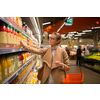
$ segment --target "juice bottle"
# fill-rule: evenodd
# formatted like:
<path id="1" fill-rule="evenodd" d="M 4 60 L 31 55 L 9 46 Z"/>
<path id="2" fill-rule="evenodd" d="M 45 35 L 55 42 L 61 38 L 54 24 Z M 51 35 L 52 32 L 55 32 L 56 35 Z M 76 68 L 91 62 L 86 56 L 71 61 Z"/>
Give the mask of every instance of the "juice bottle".
<path id="1" fill-rule="evenodd" d="M 13 44 L 15 44 L 15 40 L 14 33 L 14 28 L 12 26 L 12 30 L 13 38 Z"/>
<path id="2" fill-rule="evenodd" d="M 5 58 L 5 55 L 2 55 L 1 60 L 2 73 L 2 77 L 5 78 L 8 76 L 8 67 L 7 62 Z"/>
<path id="3" fill-rule="evenodd" d="M 15 44 L 12 42 L 14 41 L 13 38 L 13 33 L 12 26 L 10 26 L 11 36 L 11 44 Z"/>
<path id="4" fill-rule="evenodd" d="M 0 84 L 2 80 L 2 73 L 1 62 L 0 64 Z"/>
<path id="5" fill-rule="evenodd" d="M 8 54 L 6 60 L 7 61 L 8 69 L 8 74 L 11 75 L 13 71 L 13 65 L 9 56 Z"/>
<path id="6" fill-rule="evenodd" d="M 19 58 L 18 53 L 15 53 L 15 70 L 20 66 L 19 63 Z"/>
<path id="7" fill-rule="evenodd" d="M 16 44 L 16 33 L 15 28 L 11 28 L 13 29 L 14 39 L 14 44 Z"/>
<path id="8" fill-rule="evenodd" d="M 15 66 L 15 59 L 14 54 L 9 54 L 9 58 L 11 59 L 12 65 L 12 72 L 14 72 Z"/>
<path id="9" fill-rule="evenodd" d="M 11 32 L 10 27 L 11 26 L 7 25 L 7 43 L 10 44 L 11 44 Z"/>
<path id="10" fill-rule="evenodd" d="M 16 36 L 16 45 L 18 45 L 18 41 L 17 30 L 15 30 Z"/>
<path id="11" fill-rule="evenodd" d="M 6 28 L 6 24 L 5 23 L 1 23 L 0 26 L 0 44 L 3 44 L 0 46 L 1 48 L 4 47 L 4 44 L 7 44 L 7 35 Z"/>

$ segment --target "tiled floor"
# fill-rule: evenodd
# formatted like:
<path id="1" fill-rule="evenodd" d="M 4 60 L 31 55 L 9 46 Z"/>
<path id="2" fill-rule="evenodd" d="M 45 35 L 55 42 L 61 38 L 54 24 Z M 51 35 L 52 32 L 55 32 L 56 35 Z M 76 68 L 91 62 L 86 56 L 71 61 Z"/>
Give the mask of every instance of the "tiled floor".
<path id="1" fill-rule="evenodd" d="M 89 69 L 82 67 L 81 68 L 82 73 L 84 73 L 84 80 L 83 84 L 100 84 L 100 74 L 93 71 Z M 80 69 L 79 66 L 74 65 L 76 64 L 76 60 L 70 60 L 70 70 L 66 72 L 66 74 L 71 73 L 80 73 Z"/>

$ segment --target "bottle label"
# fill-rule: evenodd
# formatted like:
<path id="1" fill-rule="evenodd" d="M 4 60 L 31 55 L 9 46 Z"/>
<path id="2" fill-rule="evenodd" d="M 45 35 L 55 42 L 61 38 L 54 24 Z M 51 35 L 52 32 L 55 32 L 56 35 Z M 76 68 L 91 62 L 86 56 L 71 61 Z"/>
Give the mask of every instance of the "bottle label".
<path id="1" fill-rule="evenodd" d="M 0 71 L 0 80 L 2 80 L 2 73 Z"/>
<path id="2" fill-rule="evenodd" d="M 4 74 L 6 77 L 7 73 L 7 67 L 4 71 Z"/>
<path id="3" fill-rule="evenodd" d="M 14 66 L 10 66 L 12 67 L 9 67 L 9 74 L 12 73 L 13 69 L 11 68 Z"/>

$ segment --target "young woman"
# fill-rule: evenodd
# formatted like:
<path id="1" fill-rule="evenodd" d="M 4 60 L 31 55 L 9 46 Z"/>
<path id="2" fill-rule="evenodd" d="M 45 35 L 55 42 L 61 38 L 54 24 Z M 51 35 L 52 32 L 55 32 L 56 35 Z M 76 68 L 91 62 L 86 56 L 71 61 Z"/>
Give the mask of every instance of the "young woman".
<path id="1" fill-rule="evenodd" d="M 28 46 L 23 43 L 22 41 L 20 42 L 21 46 L 23 46 L 27 52 L 28 51 L 39 55 L 42 55 L 42 60 L 44 64 L 44 69 L 42 78 L 41 83 L 42 84 L 61 84 L 63 80 L 65 77 L 65 71 L 68 71 L 70 69 L 68 65 L 69 63 L 68 55 L 67 54 L 65 50 L 63 49 L 58 45 L 61 41 L 61 35 L 58 33 L 54 32 L 51 36 L 49 40 L 49 45 L 50 43 L 51 47 L 45 48 L 44 49 L 42 48 L 38 49 L 31 47 Z"/>

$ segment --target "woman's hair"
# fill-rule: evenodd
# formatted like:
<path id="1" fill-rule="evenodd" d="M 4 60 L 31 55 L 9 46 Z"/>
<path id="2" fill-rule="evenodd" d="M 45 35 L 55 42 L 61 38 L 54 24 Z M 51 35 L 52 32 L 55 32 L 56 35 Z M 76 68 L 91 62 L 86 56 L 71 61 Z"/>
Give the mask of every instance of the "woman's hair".
<path id="1" fill-rule="evenodd" d="M 61 40 L 60 41 L 58 44 L 60 44 L 60 43 L 62 39 L 61 35 L 59 34 L 61 33 L 54 32 L 51 34 L 55 34 L 57 37 L 57 41 Z"/>

